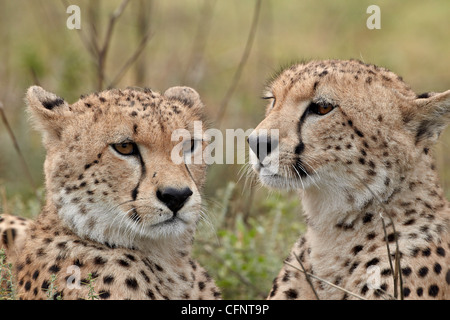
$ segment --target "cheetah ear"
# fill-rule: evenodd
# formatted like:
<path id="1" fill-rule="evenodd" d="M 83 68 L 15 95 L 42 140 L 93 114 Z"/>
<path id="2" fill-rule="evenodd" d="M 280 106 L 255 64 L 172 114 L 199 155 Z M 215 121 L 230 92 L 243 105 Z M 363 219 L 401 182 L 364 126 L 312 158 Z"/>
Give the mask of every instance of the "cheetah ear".
<path id="1" fill-rule="evenodd" d="M 26 101 L 28 106 L 27 110 L 31 117 L 31 119 L 37 130 L 41 131 L 43 134 L 45 143 L 49 141 L 48 139 L 56 138 L 60 139 L 61 132 L 64 125 L 64 119 L 69 111 L 69 105 L 61 98 L 52 93 L 46 91 L 38 86 L 32 86 L 27 90 L 26 97 Z"/>
<path id="2" fill-rule="evenodd" d="M 176 87 L 172 87 L 170 88 L 165 91 L 164 96 L 170 99 L 174 99 L 180 101 L 190 108 L 195 107 L 193 106 L 203 108 L 203 104 L 197 91 L 189 87 L 177 86 Z"/>
<path id="3" fill-rule="evenodd" d="M 418 96 L 414 102 L 417 108 L 417 114 L 420 115 L 412 121 L 411 126 L 415 132 L 416 136 L 416 143 L 417 143 L 423 140 L 427 140 L 436 141 L 440 134 L 450 122 L 450 89 L 442 93 L 427 93 Z"/>

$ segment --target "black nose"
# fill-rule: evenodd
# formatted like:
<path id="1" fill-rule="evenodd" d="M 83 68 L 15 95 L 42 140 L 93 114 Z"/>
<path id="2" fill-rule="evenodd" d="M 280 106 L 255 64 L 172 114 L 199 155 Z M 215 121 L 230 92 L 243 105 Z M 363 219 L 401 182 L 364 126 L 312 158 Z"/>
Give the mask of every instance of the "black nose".
<path id="1" fill-rule="evenodd" d="M 181 209 L 187 200 L 193 193 L 190 188 L 177 189 L 168 187 L 170 188 L 158 189 L 156 193 L 158 199 L 164 203 L 174 214 Z"/>
<path id="2" fill-rule="evenodd" d="M 247 140 L 251 149 L 256 155 L 258 159 L 262 162 L 266 156 L 267 156 L 272 152 L 272 148 L 277 146 L 277 141 L 272 141 L 271 137 L 269 137 L 266 135 L 259 136 L 257 135 L 250 135 Z M 272 145 L 272 142 L 275 142 L 275 146 Z"/>

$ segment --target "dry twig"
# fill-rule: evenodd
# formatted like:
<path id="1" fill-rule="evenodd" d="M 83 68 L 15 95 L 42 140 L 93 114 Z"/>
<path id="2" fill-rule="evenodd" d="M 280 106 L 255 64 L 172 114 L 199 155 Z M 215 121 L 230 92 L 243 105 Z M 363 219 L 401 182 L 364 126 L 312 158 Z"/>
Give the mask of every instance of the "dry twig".
<path id="1" fill-rule="evenodd" d="M 347 290 L 332 283 L 328 281 L 310 273 L 309 273 L 286 261 L 284 263 L 303 273 L 308 276 L 320 281 L 332 287 L 342 291 L 361 300 L 368 300 L 363 297 L 359 295 Z"/>
<path id="2" fill-rule="evenodd" d="M 145 48 L 147 44 L 151 37 L 151 34 L 149 30 L 146 35 L 145 34 L 136 50 L 124 64 L 120 70 L 108 86 L 108 88 L 114 87 L 121 79 L 126 72 L 131 66 L 139 57 L 142 52 Z"/>
<path id="3" fill-rule="evenodd" d="M 22 153 L 19 145 L 13 131 L 12 130 L 8 120 L 4 111 L 3 103 L 0 100 L 0 112 L 2 119 L 2 120 L 13 143 L 14 148 L 16 151 L 19 157 L 22 168 L 35 194 L 37 199 L 41 201 L 39 194 L 38 194 L 36 185 L 30 171 L 28 166 Z"/>
<path id="4" fill-rule="evenodd" d="M 305 277 L 313 292 L 316 297 L 317 300 L 321 300 L 320 299 L 318 295 L 310 278 L 310 275 L 306 270 L 300 258 L 296 255 L 295 254 L 296 259 L 300 265 L 302 269 L 302 271 L 305 275 Z"/>
<path id="5" fill-rule="evenodd" d="M 113 30 L 117 20 L 122 14 L 130 0 L 123 0 L 121 3 L 111 15 L 109 21 L 104 41 L 102 46 L 100 47 L 98 55 L 98 85 L 97 83 L 98 90 L 102 90 L 105 76 L 105 67 L 106 59 L 111 40 L 113 32 Z"/>
<path id="6" fill-rule="evenodd" d="M 401 272 L 400 257 L 398 238 L 394 222 L 391 216 L 385 206 L 383 202 L 359 176 L 351 170 L 349 172 L 353 174 L 367 189 L 382 208 L 387 215 L 390 221 L 393 231 L 394 239 L 396 244 L 395 261 L 395 268 L 392 262 L 387 232 L 387 228 L 383 217 L 381 213 L 379 214 L 381 219 L 384 232 L 385 240 L 390 267 L 393 276 L 394 288 L 394 298 L 397 299 L 398 297 L 398 286 L 400 286 L 400 299 L 402 300 L 404 299 L 403 290 L 403 281 Z"/>
<path id="7" fill-rule="evenodd" d="M 221 123 L 230 99 L 234 92 L 236 88 L 242 73 L 244 67 L 247 62 L 255 37 L 258 24 L 259 16 L 261 5 L 261 0 L 256 0 L 255 5 L 252 23 L 244 51 L 237 69 L 234 75 L 232 82 L 223 99 L 221 103 L 218 111 L 218 115 L 216 120 L 218 125 Z"/>

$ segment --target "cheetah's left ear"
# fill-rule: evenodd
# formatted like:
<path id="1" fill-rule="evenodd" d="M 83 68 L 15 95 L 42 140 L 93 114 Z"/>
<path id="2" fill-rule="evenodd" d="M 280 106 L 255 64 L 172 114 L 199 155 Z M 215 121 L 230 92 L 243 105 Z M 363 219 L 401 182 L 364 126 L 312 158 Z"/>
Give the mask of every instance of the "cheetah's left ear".
<path id="1" fill-rule="evenodd" d="M 416 133 L 416 143 L 425 140 L 436 141 L 440 134 L 450 122 L 450 89 L 442 93 L 428 93 L 418 96 L 416 100 L 414 101 L 417 107 L 417 113 L 418 115 L 411 124 Z"/>
<path id="2" fill-rule="evenodd" d="M 203 108 L 203 104 L 197 91 L 189 87 L 177 86 L 176 87 L 172 87 L 170 88 L 165 91 L 164 96 L 170 99 L 172 98 L 176 100 L 180 101 L 190 108 L 194 107 L 198 107 Z"/>
<path id="3" fill-rule="evenodd" d="M 64 126 L 64 120 L 70 112 L 68 103 L 61 98 L 54 94 L 46 91 L 42 88 L 38 86 L 32 86 L 27 90 L 26 99 L 30 116 L 33 123 L 38 130 L 42 132 L 45 142 L 51 141 L 49 139 L 55 138 L 59 139 L 62 130 Z"/>

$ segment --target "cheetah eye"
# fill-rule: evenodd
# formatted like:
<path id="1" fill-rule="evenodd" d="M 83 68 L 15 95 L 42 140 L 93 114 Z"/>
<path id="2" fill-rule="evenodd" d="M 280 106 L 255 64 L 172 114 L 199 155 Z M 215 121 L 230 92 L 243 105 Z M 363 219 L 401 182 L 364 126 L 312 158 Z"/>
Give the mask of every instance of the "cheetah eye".
<path id="1" fill-rule="evenodd" d="M 138 150 L 138 149 L 135 143 L 129 142 L 126 142 L 122 143 L 112 144 L 112 148 L 117 152 L 122 155 L 128 156 L 137 154 Z"/>
<path id="2" fill-rule="evenodd" d="M 334 108 L 334 106 L 328 103 L 320 104 L 314 103 L 312 102 L 309 107 L 309 111 L 318 115 L 323 115 L 327 114 L 333 110 Z"/>

